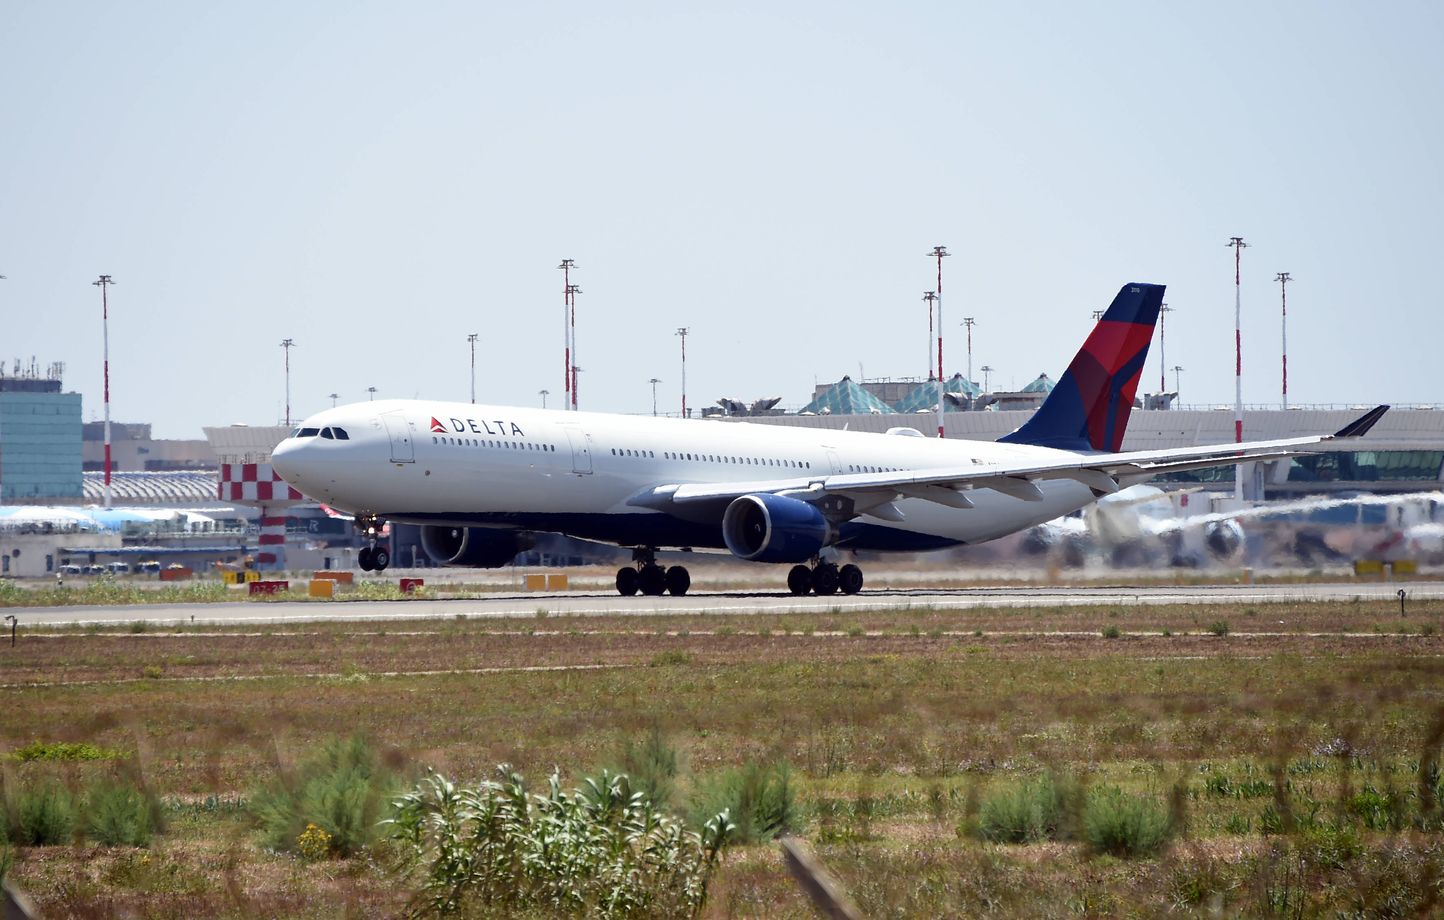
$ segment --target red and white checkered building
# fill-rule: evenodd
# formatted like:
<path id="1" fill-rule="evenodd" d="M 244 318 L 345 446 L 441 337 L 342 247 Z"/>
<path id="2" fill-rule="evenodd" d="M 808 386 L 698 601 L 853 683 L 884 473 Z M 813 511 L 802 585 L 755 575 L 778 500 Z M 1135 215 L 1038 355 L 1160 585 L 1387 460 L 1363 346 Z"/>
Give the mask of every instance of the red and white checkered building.
<path id="1" fill-rule="evenodd" d="M 232 426 L 224 428 L 205 428 L 206 436 L 221 461 L 217 491 L 217 499 L 235 504 L 259 507 L 260 532 L 255 560 L 258 569 L 286 569 L 287 509 L 308 499 L 277 476 L 269 461 L 272 449 L 289 433 L 284 426 L 255 427 Z"/>

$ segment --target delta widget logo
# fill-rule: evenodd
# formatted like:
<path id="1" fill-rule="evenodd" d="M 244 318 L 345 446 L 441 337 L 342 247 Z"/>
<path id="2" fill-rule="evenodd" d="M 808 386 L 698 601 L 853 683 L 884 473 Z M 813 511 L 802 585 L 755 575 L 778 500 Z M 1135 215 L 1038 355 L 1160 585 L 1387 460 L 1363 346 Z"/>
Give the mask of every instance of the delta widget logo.
<path id="1" fill-rule="evenodd" d="M 446 427 L 435 417 L 431 417 L 430 422 L 431 422 L 430 429 L 431 433 L 446 433 L 447 431 Z"/>

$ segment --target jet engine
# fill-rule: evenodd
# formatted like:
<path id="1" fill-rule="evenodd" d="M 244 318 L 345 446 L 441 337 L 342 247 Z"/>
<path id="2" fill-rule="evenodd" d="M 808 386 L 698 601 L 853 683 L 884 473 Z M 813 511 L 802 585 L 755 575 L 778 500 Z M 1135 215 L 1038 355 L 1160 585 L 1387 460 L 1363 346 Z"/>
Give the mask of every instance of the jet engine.
<path id="1" fill-rule="evenodd" d="M 1235 520 L 1224 520 L 1208 525 L 1204 533 L 1204 543 L 1215 560 L 1226 561 L 1235 556 L 1244 544 L 1245 539 L 1242 527 Z"/>
<path id="2" fill-rule="evenodd" d="M 515 531 L 472 527 L 455 527 L 440 525 L 427 525 L 420 528 L 421 545 L 431 559 L 441 565 L 465 567 L 494 568 L 506 565 L 518 554 L 533 547 L 536 543 L 530 534 Z"/>
<path id="3" fill-rule="evenodd" d="M 762 493 L 740 496 L 731 502 L 725 512 L 722 525 L 725 544 L 733 554 L 744 560 L 772 563 L 801 563 L 812 559 L 831 539 L 833 531 L 823 514 L 812 504 L 792 498 Z"/>

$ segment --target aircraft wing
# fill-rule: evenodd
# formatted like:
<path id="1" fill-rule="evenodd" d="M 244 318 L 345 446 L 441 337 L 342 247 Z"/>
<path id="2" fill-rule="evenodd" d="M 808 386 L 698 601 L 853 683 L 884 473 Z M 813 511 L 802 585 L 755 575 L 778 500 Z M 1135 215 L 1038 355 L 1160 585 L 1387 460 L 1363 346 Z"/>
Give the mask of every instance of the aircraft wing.
<path id="1" fill-rule="evenodd" d="M 672 484 L 659 486 L 633 499 L 633 504 L 659 508 L 671 504 L 731 499 L 747 494 L 774 493 L 811 501 L 842 492 L 855 500 L 857 512 L 888 518 L 894 513 L 886 506 L 901 498 L 919 498 L 958 508 L 969 508 L 973 504 L 966 491 L 987 488 L 1026 501 L 1043 500 L 1038 481 L 1067 478 L 1084 484 L 1100 496 L 1120 490 L 1120 479 L 1139 479 L 1162 473 L 1253 461 L 1279 459 L 1303 452 L 1298 448 L 1364 434 L 1389 408 L 1381 405 L 1332 435 L 1161 450 L 1062 455 L 1058 460 L 1018 465 L 989 464 L 876 473 L 853 473 L 738 482 Z"/>

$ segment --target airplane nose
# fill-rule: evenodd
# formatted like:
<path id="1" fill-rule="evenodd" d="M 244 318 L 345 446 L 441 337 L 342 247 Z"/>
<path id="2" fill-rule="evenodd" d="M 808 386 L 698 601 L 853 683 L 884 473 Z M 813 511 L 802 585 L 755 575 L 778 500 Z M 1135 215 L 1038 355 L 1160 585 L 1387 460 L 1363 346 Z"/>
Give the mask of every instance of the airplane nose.
<path id="1" fill-rule="evenodd" d="M 305 448 L 296 438 L 287 438 L 274 448 L 271 455 L 272 468 L 281 478 L 299 490 L 304 477 L 306 464 L 304 460 Z"/>

